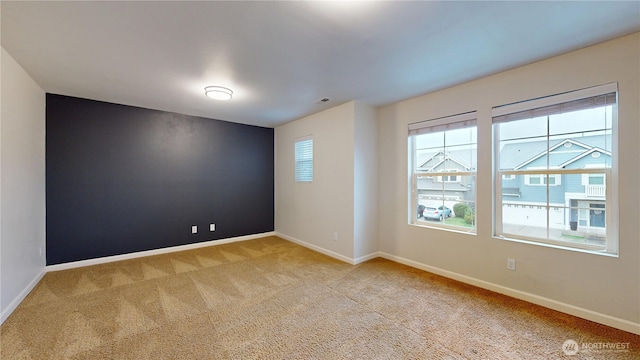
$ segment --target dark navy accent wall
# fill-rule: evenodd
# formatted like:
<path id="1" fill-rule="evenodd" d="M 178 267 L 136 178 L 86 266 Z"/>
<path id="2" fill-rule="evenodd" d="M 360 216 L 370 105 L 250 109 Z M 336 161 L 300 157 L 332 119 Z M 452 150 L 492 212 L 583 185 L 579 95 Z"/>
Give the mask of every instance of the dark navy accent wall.
<path id="1" fill-rule="evenodd" d="M 273 129 L 51 94 L 46 96 L 46 187 L 47 265 L 55 264 L 266 232 L 274 231 L 274 133 Z M 191 234 L 191 225 L 198 225 L 198 234 Z M 209 223 L 217 224 L 214 232 L 209 231 Z"/>

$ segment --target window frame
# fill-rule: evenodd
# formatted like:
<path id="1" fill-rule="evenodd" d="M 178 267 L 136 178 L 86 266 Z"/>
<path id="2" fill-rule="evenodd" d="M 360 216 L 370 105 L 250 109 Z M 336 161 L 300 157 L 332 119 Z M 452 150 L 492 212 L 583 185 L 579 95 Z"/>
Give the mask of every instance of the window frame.
<path id="1" fill-rule="evenodd" d="M 313 135 L 307 135 L 294 140 L 294 179 L 296 183 L 308 183 L 313 182 L 314 176 L 314 152 Z M 303 165 L 309 162 L 311 163 L 310 170 L 304 170 Z"/>
<path id="2" fill-rule="evenodd" d="M 472 176 L 474 184 L 476 183 L 477 173 L 477 168 L 470 171 L 465 171 L 447 170 L 430 172 L 426 171 L 423 172 L 413 171 L 417 169 L 416 148 L 416 136 L 428 133 L 435 133 L 473 127 L 476 128 L 475 147 L 477 157 L 477 111 L 471 112 L 409 124 L 408 147 L 409 201 L 408 224 L 413 225 L 473 235 L 477 235 L 477 210 L 474 210 L 474 219 L 472 227 L 465 227 L 446 224 L 444 222 L 437 222 L 418 219 L 416 211 L 418 207 L 418 178 L 423 177 L 432 178 L 435 183 L 443 184 L 443 191 L 440 204 L 436 208 L 440 206 L 448 206 L 443 203 L 448 199 L 444 191 L 445 184 L 450 184 L 461 183 L 461 179 L 467 176 Z M 477 209 L 477 193 L 474 186 L 473 201 L 474 209 Z M 449 181 L 451 176 L 456 176 L 456 181 Z M 451 212 L 453 213 L 453 207 L 450 207 Z M 450 201 L 454 197 L 449 197 Z M 446 149 L 446 142 L 444 146 Z"/>
<path id="3" fill-rule="evenodd" d="M 618 197 L 617 186 L 606 186 L 604 203 L 606 207 L 605 227 L 606 231 L 604 247 L 587 244 L 582 244 L 565 241 L 549 239 L 550 225 L 550 210 L 556 207 L 550 200 L 549 191 L 550 187 L 560 185 L 559 181 L 555 184 L 530 184 L 528 180 L 522 181 L 528 186 L 543 186 L 547 187 L 546 203 L 540 206 L 547 207 L 547 237 L 543 238 L 505 232 L 503 228 L 503 215 L 502 182 L 505 177 L 536 174 L 556 176 L 557 181 L 566 175 L 581 174 L 583 186 L 586 177 L 593 176 L 603 176 L 605 184 L 617 184 L 618 162 L 617 158 L 618 154 L 618 87 L 617 83 L 603 85 L 497 107 L 492 108 L 493 158 L 494 169 L 493 174 L 494 179 L 493 198 L 493 236 L 500 239 L 524 242 L 539 245 L 603 255 L 618 256 L 619 245 L 618 230 Z M 612 105 L 611 134 L 611 167 L 589 166 L 578 169 L 555 168 L 551 167 L 539 170 L 524 169 L 500 170 L 500 149 L 501 141 L 499 124 L 514 120 L 496 121 L 496 117 L 511 115 L 529 111 L 533 112 L 537 109 L 553 105 L 561 105 L 571 102 L 615 93 L 614 103 L 608 103 L 606 99 L 604 106 Z M 583 209 L 578 206 L 577 211 L 579 216 Z M 551 136 L 547 127 L 546 139 Z M 530 119 L 522 116 L 521 120 Z M 564 113 L 556 112 L 548 115 Z M 551 148 L 547 145 L 547 153 Z M 573 208 L 568 206 L 569 211 Z"/>

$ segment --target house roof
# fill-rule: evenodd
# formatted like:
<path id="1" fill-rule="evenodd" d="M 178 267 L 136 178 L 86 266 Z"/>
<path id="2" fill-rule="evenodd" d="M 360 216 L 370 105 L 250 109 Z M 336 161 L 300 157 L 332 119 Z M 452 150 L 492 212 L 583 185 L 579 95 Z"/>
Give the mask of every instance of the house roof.
<path id="1" fill-rule="evenodd" d="M 570 139 L 549 140 L 550 158 L 549 156 L 550 166 L 559 167 L 563 167 L 583 157 L 587 153 L 593 151 L 593 149 L 599 149 L 605 154 L 610 155 L 610 152 L 602 149 L 609 147 L 606 145 L 611 143 L 611 135 L 594 135 Z M 547 155 L 547 141 L 534 141 L 532 142 L 521 142 L 505 144 L 500 153 L 500 168 L 505 170 L 525 168 L 536 160 Z M 554 150 L 563 149 L 564 144 L 571 144 L 571 150 L 567 151 L 559 151 L 554 154 Z"/>
<path id="2" fill-rule="evenodd" d="M 431 161 L 439 155 L 443 155 L 444 151 L 430 152 L 422 152 L 418 155 L 417 162 L 419 170 L 430 171 L 438 166 L 447 159 L 455 162 L 468 170 L 475 169 L 477 165 L 476 153 L 471 153 L 472 157 L 469 159 L 470 152 L 465 150 L 460 150 L 456 151 L 450 151 L 446 153 L 446 158 L 440 159 L 436 161 Z"/>
<path id="3" fill-rule="evenodd" d="M 611 142 L 611 135 L 591 135 L 593 136 L 578 137 L 571 139 L 558 139 L 549 141 L 550 157 L 550 166 L 562 168 L 596 151 L 609 156 L 611 152 L 606 150 Z M 547 155 L 547 141 L 524 141 L 505 144 L 500 153 L 500 165 L 503 170 L 526 168 L 531 163 Z M 419 171 L 431 171 L 445 160 L 431 161 L 436 157 L 443 154 L 443 151 L 420 153 L 417 160 Z M 469 151 L 453 151 L 447 153 L 447 158 L 470 170 L 477 167 L 475 154 L 469 162 L 463 159 L 469 155 Z M 568 148 L 565 144 L 571 144 Z"/>
<path id="4" fill-rule="evenodd" d="M 589 155 L 593 154 L 597 152 L 604 154 L 608 156 L 611 156 L 611 152 L 597 147 L 594 147 L 586 151 L 562 164 L 558 165 L 559 168 L 563 168 Z"/>

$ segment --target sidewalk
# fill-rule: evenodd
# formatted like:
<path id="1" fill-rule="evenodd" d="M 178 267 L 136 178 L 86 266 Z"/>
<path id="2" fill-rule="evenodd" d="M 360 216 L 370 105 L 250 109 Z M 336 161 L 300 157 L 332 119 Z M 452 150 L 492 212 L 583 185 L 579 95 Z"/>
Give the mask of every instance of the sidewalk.
<path id="1" fill-rule="evenodd" d="M 548 239 L 553 240 L 569 242 L 592 244 L 593 245 L 605 245 L 606 241 L 604 237 L 584 233 L 579 231 L 575 231 L 552 228 L 549 230 Z M 503 233 L 518 234 L 533 237 L 547 239 L 547 229 L 544 227 L 533 226 L 521 224 L 509 224 L 505 223 L 503 226 Z"/>

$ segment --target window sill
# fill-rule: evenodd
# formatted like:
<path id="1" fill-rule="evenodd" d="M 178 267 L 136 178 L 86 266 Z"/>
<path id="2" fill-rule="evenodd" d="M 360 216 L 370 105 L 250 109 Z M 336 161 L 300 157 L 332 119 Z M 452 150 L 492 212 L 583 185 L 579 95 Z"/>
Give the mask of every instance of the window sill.
<path id="1" fill-rule="evenodd" d="M 447 231 L 456 233 L 476 236 L 477 234 L 475 228 L 465 228 L 443 224 L 435 221 L 428 221 L 418 220 L 407 225 L 423 228 L 434 229 L 443 231 Z"/>
<path id="2" fill-rule="evenodd" d="M 511 237 L 492 235 L 494 239 L 526 244 L 531 245 L 557 249 L 589 254 L 605 256 L 609 257 L 618 258 L 620 254 L 616 253 L 607 252 L 606 250 L 590 249 L 574 247 L 540 241 L 514 238 L 509 238 Z"/>

